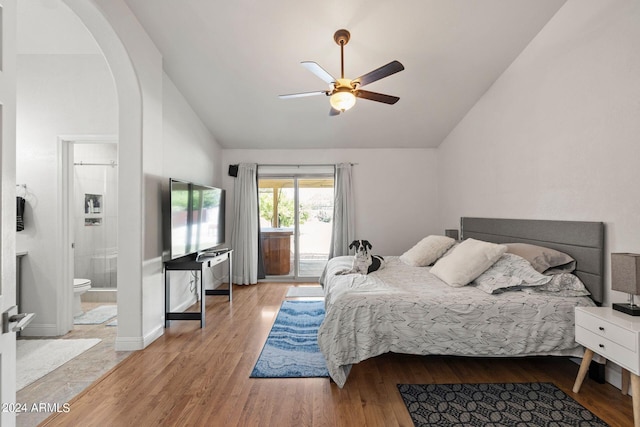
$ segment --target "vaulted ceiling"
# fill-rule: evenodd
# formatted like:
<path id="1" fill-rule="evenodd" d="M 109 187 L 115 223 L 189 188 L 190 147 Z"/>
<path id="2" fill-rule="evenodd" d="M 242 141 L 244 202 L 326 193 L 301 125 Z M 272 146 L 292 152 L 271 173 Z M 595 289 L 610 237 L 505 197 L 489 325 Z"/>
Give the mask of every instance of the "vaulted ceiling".
<path id="1" fill-rule="evenodd" d="M 395 1 L 373 0 L 311 1 L 289 0 L 260 1 L 162 0 L 125 0 L 162 53 L 166 72 L 220 144 L 226 148 L 290 149 L 306 148 L 392 148 L 437 147 L 478 100 L 560 8 L 566 0 L 411 0 Z M 359 99 L 354 108 L 336 117 L 329 117 L 329 99 L 324 96 L 282 100 L 277 95 L 299 92 L 327 90 L 327 84 L 301 66 L 300 61 L 315 61 L 336 77 L 340 75 L 340 49 L 333 40 L 334 31 L 346 27 L 351 33 L 351 39 L 345 49 L 345 76 L 354 78 L 393 60 L 399 60 L 406 70 L 368 85 L 365 89 L 401 97 L 397 104 L 391 105 Z M 34 0 L 46 5 L 52 0 Z"/>

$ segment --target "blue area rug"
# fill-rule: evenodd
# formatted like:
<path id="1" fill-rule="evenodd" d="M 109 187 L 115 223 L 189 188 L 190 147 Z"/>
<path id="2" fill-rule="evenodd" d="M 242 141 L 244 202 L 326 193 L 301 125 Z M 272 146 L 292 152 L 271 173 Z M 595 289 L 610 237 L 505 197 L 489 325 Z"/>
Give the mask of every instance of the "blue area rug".
<path id="1" fill-rule="evenodd" d="M 451 427 L 466 426 L 553 426 L 560 427 L 583 426 L 609 426 L 561 390 L 552 383 L 496 383 L 494 384 L 397 384 L 398 389 L 416 427 L 429 426 Z"/>
<path id="2" fill-rule="evenodd" d="M 329 377 L 324 357 L 320 351 L 317 341 L 318 329 L 322 322 L 325 314 L 323 301 L 284 301 L 282 305 L 262 351 L 250 376 L 254 378 L 291 378 L 314 377 Z"/>

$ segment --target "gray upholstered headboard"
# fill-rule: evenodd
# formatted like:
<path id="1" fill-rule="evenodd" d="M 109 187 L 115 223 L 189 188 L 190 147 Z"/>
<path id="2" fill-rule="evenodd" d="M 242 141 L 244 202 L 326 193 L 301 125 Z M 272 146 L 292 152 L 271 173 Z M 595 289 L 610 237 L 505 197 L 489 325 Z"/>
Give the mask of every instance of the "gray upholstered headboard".
<path id="1" fill-rule="evenodd" d="M 576 274 L 590 291 L 592 299 L 598 303 L 602 303 L 604 292 L 604 223 L 597 222 L 511 219 L 461 217 L 461 239 L 471 238 L 497 243 L 528 243 L 551 248 L 567 253 L 576 260 Z"/>

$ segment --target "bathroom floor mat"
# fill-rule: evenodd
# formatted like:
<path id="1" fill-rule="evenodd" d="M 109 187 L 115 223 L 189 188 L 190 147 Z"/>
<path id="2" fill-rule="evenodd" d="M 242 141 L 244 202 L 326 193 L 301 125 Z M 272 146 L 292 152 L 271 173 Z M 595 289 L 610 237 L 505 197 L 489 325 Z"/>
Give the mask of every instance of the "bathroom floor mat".
<path id="1" fill-rule="evenodd" d="M 110 319 L 117 316 L 117 305 L 104 305 L 95 308 L 76 317 L 74 317 L 74 324 L 79 325 L 97 324 L 101 324 Z"/>
<path id="2" fill-rule="evenodd" d="M 17 345 L 16 364 L 16 389 L 19 390 L 41 378 L 92 347 L 99 343 L 101 339 L 94 338 L 92 339 L 19 339 L 16 341 Z"/>

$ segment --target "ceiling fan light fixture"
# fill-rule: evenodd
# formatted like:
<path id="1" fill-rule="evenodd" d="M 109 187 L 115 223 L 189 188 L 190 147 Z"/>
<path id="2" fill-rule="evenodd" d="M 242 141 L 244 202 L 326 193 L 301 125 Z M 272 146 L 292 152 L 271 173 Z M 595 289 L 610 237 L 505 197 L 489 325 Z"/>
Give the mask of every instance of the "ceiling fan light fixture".
<path id="1" fill-rule="evenodd" d="M 286 99 L 325 94 L 330 97 L 331 109 L 329 115 L 335 116 L 352 108 L 356 102 L 356 98 L 360 98 L 392 105 L 399 101 L 399 97 L 359 89 L 362 87 L 403 70 L 404 66 L 396 60 L 354 79 L 348 79 L 344 77 L 344 46 L 349 42 L 350 34 L 346 29 L 340 29 L 334 33 L 334 40 L 340 47 L 340 54 L 341 78 L 337 79 L 316 63 L 312 61 L 303 61 L 301 65 L 330 85 L 329 90 L 323 91 L 309 92 L 280 95 L 280 99 Z"/>
<path id="2" fill-rule="evenodd" d="M 343 112 L 348 110 L 354 106 L 356 101 L 356 97 L 350 90 L 346 89 L 347 90 L 339 90 L 330 96 L 330 103 L 332 107 L 336 110 Z"/>

